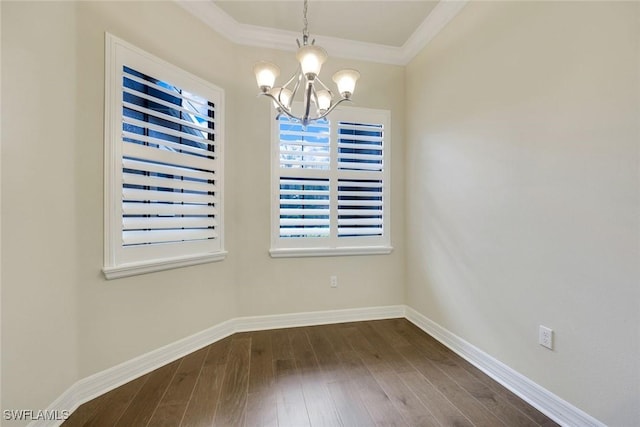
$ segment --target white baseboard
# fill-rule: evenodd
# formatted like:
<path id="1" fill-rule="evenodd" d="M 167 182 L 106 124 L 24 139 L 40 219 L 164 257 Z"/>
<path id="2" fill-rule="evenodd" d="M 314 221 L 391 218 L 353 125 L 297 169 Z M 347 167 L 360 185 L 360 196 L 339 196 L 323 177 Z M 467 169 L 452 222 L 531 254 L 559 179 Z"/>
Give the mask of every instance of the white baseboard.
<path id="1" fill-rule="evenodd" d="M 406 318 L 424 331 L 508 389 L 528 403 L 562 426 L 581 427 L 607 427 L 602 423 L 534 382 L 451 332 L 410 307 L 406 307 Z"/>
<path id="2" fill-rule="evenodd" d="M 73 412 L 82 404 L 173 361 L 235 333 L 240 332 L 304 326 L 405 317 L 405 305 L 392 306 L 359 308 L 339 310 L 234 318 L 195 334 L 85 378 L 75 383 L 47 408 L 47 412 L 52 413 Z M 58 427 L 63 420 L 38 420 L 30 423 L 28 427 Z"/>
<path id="3" fill-rule="evenodd" d="M 325 311 L 262 316 L 242 317 L 234 319 L 235 327 L 236 332 L 252 331 L 272 329 L 294 327 L 318 325 L 370 320 L 374 320 L 405 317 L 405 305 L 392 306 L 372 307 Z"/>
<path id="4" fill-rule="evenodd" d="M 236 332 L 234 324 L 235 319 L 221 323 L 210 328 L 162 347 L 80 380 L 74 384 L 52 403 L 48 409 L 52 413 L 65 410 L 73 412 L 82 404 L 141 376 L 210 344 L 220 340 Z M 42 427 L 59 426 L 63 421 L 38 420 L 29 424 L 29 427 Z"/>
<path id="5" fill-rule="evenodd" d="M 237 332 L 241 332 L 348 322 L 396 318 L 406 318 L 420 328 L 527 402 L 561 425 L 574 427 L 605 427 L 605 425 L 464 340 L 426 317 L 410 307 L 404 305 L 388 306 L 262 316 L 241 317 L 228 320 L 203 331 L 170 344 L 78 381 L 67 390 L 46 409 L 49 413 L 75 410 L 82 404 L 130 381 L 201 348 L 211 344 Z M 58 427 L 62 421 L 39 421 L 30 422 L 29 427 Z"/>

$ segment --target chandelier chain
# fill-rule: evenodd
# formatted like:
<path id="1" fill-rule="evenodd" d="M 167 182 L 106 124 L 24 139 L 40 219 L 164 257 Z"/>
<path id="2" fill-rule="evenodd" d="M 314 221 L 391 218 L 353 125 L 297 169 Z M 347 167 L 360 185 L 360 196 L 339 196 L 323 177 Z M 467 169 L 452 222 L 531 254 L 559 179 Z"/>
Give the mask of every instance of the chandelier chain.
<path id="1" fill-rule="evenodd" d="M 303 25 L 304 23 L 303 34 L 304 43 L 305 45 L 309 35 L 308 30 L 307 9 L 308 11 L 308 0 L 304 0 L 303 7 Z"/>

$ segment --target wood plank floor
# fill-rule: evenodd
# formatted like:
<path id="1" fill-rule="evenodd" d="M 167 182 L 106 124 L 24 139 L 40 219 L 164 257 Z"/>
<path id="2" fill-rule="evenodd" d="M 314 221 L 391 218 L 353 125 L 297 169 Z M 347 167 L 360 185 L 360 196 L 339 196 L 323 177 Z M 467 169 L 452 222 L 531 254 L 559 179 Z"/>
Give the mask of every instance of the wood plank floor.
<path id="1" fill-rule="evenodd" d="M 90 426 L 168 426 L 271 426 L 275 427 L 330 426 L 555 426 L 555 423 L 403 318 L 235 334 L 156 370 L 80 406 L 62 426 L 67 427 Z"/>

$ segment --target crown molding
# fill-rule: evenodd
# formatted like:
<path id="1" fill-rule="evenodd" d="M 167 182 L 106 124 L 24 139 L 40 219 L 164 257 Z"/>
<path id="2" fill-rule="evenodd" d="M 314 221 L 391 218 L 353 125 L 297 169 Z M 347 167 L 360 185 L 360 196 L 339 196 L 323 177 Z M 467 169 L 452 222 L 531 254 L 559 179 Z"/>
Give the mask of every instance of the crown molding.
<path id="1" fill-rule="evenodd" d="M 326 36 L 319 36 L 322 45 L 331 56 L 352 59 L 396 65 L 405 65 L 431 41 L 457 14 L 466 4 L 469 0 L 441 0 L 409 38 L 402 47 L 384 45 Z M 175 0 L 180 6 L 206 24 L 224 37 L 236 44 L 289 51 L 297 51 L 297 46 L 293 41 L 300 36 L 294 32 L 240 23 L 233 18 L 220 8 L 212 0 Z"/>
<path id="2" fill-rule="evenodd" d="M 439 32 L 462 10 L 469 0 L 440 0 L 431 12 L 406 41 L 402 47 L 402 55 L 403 65 L 411 61 L 430 41 L 434 39 Z"/>

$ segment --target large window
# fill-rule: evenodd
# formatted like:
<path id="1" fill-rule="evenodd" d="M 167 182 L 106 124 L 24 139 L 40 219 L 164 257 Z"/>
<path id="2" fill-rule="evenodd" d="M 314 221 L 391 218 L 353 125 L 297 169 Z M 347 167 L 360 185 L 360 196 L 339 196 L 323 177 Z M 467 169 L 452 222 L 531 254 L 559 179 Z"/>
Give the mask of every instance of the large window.
<path id="1" fill-rule="evenodd" d="M 273 123 L 272 137 L 272 256 L 317 256 L 375 254 L 382 254 L 391 252 L 389 221 L 389 139 L 390 115 L 388 111 L 357 108 L 340 108 L 331 113 L 329 118 L 305 126 L 282 115 Z"/>
<path id="2" fill-rule="evenodd" d="M 222 211 L 223 90 L 108 34 L 106 40 L 105 134 L 105 277 L 112 278 L 218 260 L 224 257 Z"/>

